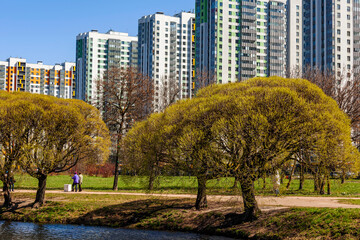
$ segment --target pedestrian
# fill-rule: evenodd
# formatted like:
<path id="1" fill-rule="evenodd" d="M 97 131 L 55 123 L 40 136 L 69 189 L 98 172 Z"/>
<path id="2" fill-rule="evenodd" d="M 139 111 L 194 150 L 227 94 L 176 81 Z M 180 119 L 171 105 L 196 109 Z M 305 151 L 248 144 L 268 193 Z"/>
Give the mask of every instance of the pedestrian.
<path id="1" fill-rule="evenodd" d="M 79 177 L 77 174 L 77 172 L 75 172 L 74 176 L 71 178 L 73 179 L 72 190 L 73 191 L 75 190 L 76 193 L 78 191 Z"/>
<path id="2" fill-rule="evenodd" d="M 10 187 L 10 191 L 14 191 L 14 184 L 16 181 L 13 176 L 10 176 L 9 181 Z"/>
<path id="3" fill-rule="evenodd" d="M 79 176 L 79 192 L 81 192 L 82 191 L 83 177 L 82 173 L 80 171 Z"/>

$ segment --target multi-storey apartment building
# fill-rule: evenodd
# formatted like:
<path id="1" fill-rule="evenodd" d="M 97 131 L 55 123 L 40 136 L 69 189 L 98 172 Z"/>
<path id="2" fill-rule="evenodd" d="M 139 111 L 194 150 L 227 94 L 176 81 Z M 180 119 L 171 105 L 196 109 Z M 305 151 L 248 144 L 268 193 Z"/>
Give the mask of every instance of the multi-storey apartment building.
<path id="1" fill-rule="evenodd" d="M 303 4 L 303 0 L 292 0 L 288 2 L 288 30 L 287 28 L 288 34 L 288 41 L 287 45 L 288 49 L 287 54 L 288 66 L 290 71 L 294 71 L 301 70 L 303 66 Z"/>
<path id="2" fill-rule="evenodd" d="M 225 83 L 243 80 L 257 76 L 285 76 L 286 72 L 287 56 L 286 46 L 287 36 L 287 0 L 196 0 L 196 70 L 199 72 L 208 72 L 215 75 L 218 83 Z"/>
<path id="3" fill-rule="evenodd" d="M 323 70 L 334 71 L 337 75 L 341 75 L 346 72 L 350 73 L 358 68 L 360 61 L 360 20 L 359 16 L 360 6 L 359 0 L 291 0 L 289 3 L 289 62 L 289 67 L 316 67 Z"/>
<path id="4" fill-rule="evenodd" d="M 79 34 L 76 39 L 76 59 L 77 73 L 76 78 L 77 82 L 76 91 L 76 98 L 92 103 L 96 97 L 97 86 L 97 80 L 101 78 L 104 71 L 114 66 L 123 67 L 137 67 L 138 58 L 137 45 L 138 38 L 130 36 L 126 33 L 115 32 L 111 30 L 106 33 L 99 33 L 96 29 L 89 32 Z"/>
<path id="5" fill-rule="evenodd" d="M 354 48 L 353 53 L 353 64 L 354 73 L 359 74 L 360 72 L 360 0 L 353 0 L 353 47 Z"/>
<path id="6" fill-rule="evenodd" d="M 18 91 L 35 93 L 54 96 L 67 99 L 75 97 L 75 63 L 66 62 L 61 64 L 49 65 L 45 65 L 40 61 L 36 64 L 27 63 L 26 59 L 18 58 L 10 58 L 5 61 L 0 61 L 0 90 L 4 90 L 10 92 Z"/>
<path id="7" fill-rule="evenodd" d="M 192 97 L 193 82 L 195 74 L 195 15 L 192 13 L 182 12 L 173 16 L 165 15 L 159 11 L 158 13 L 142 17 L 139 21 L 138 37 L 139 37 L 138 47 L 139 59 L 139 68 L 142 73 L 149 76 L 153 80 L 154 86 L 154 111 L 158 111 L 164 103 L 162 101 L 168 101 L 161 97 L 175 86 L 179 89 L 178 99 Z"/>

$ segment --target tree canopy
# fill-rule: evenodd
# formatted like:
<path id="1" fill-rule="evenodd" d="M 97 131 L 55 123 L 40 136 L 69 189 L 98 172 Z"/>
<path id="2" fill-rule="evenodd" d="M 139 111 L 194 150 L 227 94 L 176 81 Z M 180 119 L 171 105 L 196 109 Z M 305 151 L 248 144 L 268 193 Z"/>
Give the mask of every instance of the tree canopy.
<path id="1" fill-rule="evenodd" d="M 254 182 L 261 172 L 278 168 L 288 160 L 296 159 L 296 154 L 305 149 L 312 154 L 312 159 L 330 162 L 337 166 L 345 152 L 352 152 L 350 133 L 350 122 L 348 118 L 339 108 L 334 100 L 324 94 L 320 88 L 304 79 L 286 79 L 278 77 L 270 78 L 255 78 L 244 82 L 219 85 L 212 85 L 199 91 L 196 98 L 179 102 L 169 107 L 161 116 L 162 121 L 160 129 L 166 129 L 166 133 L 160 135 L 163 139 L 159 140 L 166 147 L 164 151 L 168 164 L 175 166 L 182 166 L 183 169 L 198 177 L 199 188 L 206 188 L 199 177 L 205 176 L 205 184 L 207 179 L 227 175 L 236 176 L 240 182 L 245 210 L 245 217 L 251 219 L 258 216 L 260 212 L 255 199 Z M 198 199 L 204 190 L 198 192 Z M 150 144 L 145 141 L 141 144 Z"/>
<path id="2" fill-rule="evenodd" d="M 9 98 L 0 100 L 0 110 L 3 114 L 0 117 L 0 121 L 3 127 L 0 130 L 0 146 L 5 164 L 18 165 L 33 177 L 37 178 L 39 182 L 35 203 L 41 205 L 44 201 L 47 175 L 51 173 L 57 173 L 69 170 L 73 167 L 80 161 L 102 162 L 107 159 L 110 145 L 110 140 L 108 130 L 105 124 L 101 119 L 99 111 L 90 105 L 78 100 L 66 100 L 48 96 L 25 93 L 11 93 Z M 9 149 L 9 145 L 15 147 L 15 149 Z"/>

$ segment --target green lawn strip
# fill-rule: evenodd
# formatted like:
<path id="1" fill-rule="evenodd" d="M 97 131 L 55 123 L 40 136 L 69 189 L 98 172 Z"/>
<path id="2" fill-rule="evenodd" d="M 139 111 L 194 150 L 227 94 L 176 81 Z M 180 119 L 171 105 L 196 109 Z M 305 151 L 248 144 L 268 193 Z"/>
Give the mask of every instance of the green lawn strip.
<path id="1" fill-rule="evenodd" d="M 356 205 L 360 205 L 360 199 L 341 199 L 337 201 L 340 203 L 349 204 Z"/>
<path id="2" fill-rule="evenodd" d="M 181 176 L 161 176 L 155 183 L 154 193 L 193 194 L 197 194 L 197 181 L 195 177 Z M 219 195 L 233 195 L 240 194 L 240 187 L 233 189 L 234 178 L 229 177 L 210 180 L 207 182 L 208 194 Z M 348 180 L 345 184 L 341 184 L 339 179 L 331 179 L 331 196 L 360 196 L 360 180 Z M 120 176 L 119 181 L 119 191 L 147 193 L 148 178 L 139 176 Z M 106 178 L 91 176 L 84 176 L 84 181 L 83 188 L 87 191 L 112 191 L 113 177 Z M 294 179 L 291 184 L 289 190 L 285 188 L 288 180 L 284 179 L 284 184 L 281 185 L 281 195 L 300 195 L 305 196 L 310 195 L 318 195 L 314 191 L 313 180 L 307 179 L 304 184 L 304 190 L 298 190 L 299 183 L 299 179 Z M 65 184 L 70 184 L 72 181 L 70 175 L 56 175 L 54 176 L 49 176 L 47 182 L 47 190 L 62 190 Z M 16 189 L 36 189 L 37 185 L 37 179 L 31 177 L 28 175 L 24 174 L 15 176 L 16 181 L 15 186 Z M 267 179 L 267 184 L 265 189 L 263 189 L 263 182 L 260 178 L 255 184 L 257 195 L 273 195 L 271 179 Z"/>
<path id="3" fill-rule="evenodd" d="M 278 232 L 277 236 L 281 238 L 296 237 L 302 237 L 305 239 L 321 237 L 328 239 L 359 239 L 360 235 L 360 209 L 342 209 L 314 208 L 298 208 L 296 209 L 292 209 L 277 215 L 271 218 L 263 220 L 262 224 L 273 229 L 276 232 Z"/>
<path id="4" fill-rule="evenodd" d="M 241 204 L 233 202 L 218 203 L 209 201 L 209 209 L 202 211 L 196 211 L 193 207 L 194 199 L 173 199 L 160 197 L 111 195 L 105 194 L 101 195 L 83 194 L 56 194 L 50 193 L 46 195 L 47 203 L 39 209 L 33 209 L 29 207 L 21 208 L 11 211 L 2 210 L 0 215 L 2 220 L 23 221 L 45 223 L 79 224 L 116 227 L 161 230 L 186 231 L 235 237 L 246 239 L 284 239 L 288 238 L 307 239 L 360 239 L 360 209 L 299 208 L 285 209 L 276 211 L 264 212 L 258 220 L 250 223 L 241 221 Z M 35 196 L 33 193 L 14 193 L 15 200 L 33 200 Z"/>

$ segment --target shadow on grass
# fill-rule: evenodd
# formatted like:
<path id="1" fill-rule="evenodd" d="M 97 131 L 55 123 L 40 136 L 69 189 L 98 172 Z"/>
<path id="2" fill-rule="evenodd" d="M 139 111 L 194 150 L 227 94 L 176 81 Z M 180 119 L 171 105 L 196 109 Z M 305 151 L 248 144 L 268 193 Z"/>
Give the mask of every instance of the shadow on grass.
<path id="1" fill-rule="evenodd" d="M 79 224 L 102 225 L 116 227 L 128 227 L 135 224 L 140 223 L 145 220 L 151 218 L 155 218 L 162 215 L 165 211 L 166 212 L 177 209 L 191 209 L 193 206 L 189 200 L 184 202 L 177 200 L 142 200 L 134 201 L 122 204 L 104 207 L 88 213 L 75 220 L 75 223 Z"/>
<path id="2" fill-rule="evenodd" d="M 33 202 L 29 203 L 30 202 L 25 200 L 23 201 L 15 201 L 12 206 L 7 208 L 2 206 L 1 204 L 0 211 L 0 216 L 5 213 L 8 213 L 19 214 L 21 209 L 30 208 L 33 206 Z"/>
<path id="3" fill-rule="evenodd" d="M 194 209 L 193 200 L 184 199 L 168 200 L 148 199 L 150 200 L 140 200 L 112 206 L 104 207 L 88 213 L 76 219 L 73 223 L 78 224 L 127 228 L 135 228 L 159 230 L 182 231 L 241 238 L 239 239 L 252 239 L 247 232 L 236 227 L 248 222 L 245 218 L 244 214 L 240 213 L 235 213 L 233 209 L 228 209 L 221 211 L 213 210 L 210 208 L 203 211 L 197 211 Z M 264 240 L 269 238 L 260 238 Z"/>

